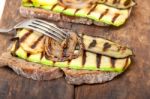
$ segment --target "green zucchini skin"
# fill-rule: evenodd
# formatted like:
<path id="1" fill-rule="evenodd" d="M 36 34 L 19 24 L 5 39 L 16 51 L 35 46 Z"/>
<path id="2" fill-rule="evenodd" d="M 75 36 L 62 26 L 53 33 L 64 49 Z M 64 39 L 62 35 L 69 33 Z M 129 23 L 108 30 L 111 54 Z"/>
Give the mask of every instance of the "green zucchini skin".
<path id="1" fill-rule="evenodd" d="M 129 54 L 126 53 L 126 51 L 124 51 L 126 55 L 126 57 L 122 58 L 116 58 L 110 57 L 110 55 L 114 55 L 117 53 L 122 53 L 123 55 L 123 52 L 115 52 L 120 45 L 118 45 L 110 41 L 100 38 L 93 38 L 89 36 L 84 35 L 82 36 L 84 45 L 86 49 L 83 52 L 78 58 L 72 59 L 68 61 L 59 62 L 55 62 L 51 60 L 46 58 L 46 56 L 42 54 L 43 52 L 42 47 L 43 49 L 43 42 L 41 38 L 40 42 L 39 42 L 36 47 L 31 47 L 41 36 L 41 34 L 33 31 L 30 34 L 30 30 L 24 29 L 17 33 L 17 37 L 19 37 L 19 45 L 16 44 L 18 44 L 16 40 L 12 47 L 11 52 L 14 55 L 18 57 L 26 60 L 32 62 L 34 62 L 50 66 L 53 66 L 63 68 L 68 68 L 80 70 L 92 70 L 109 71 L 118 72 L 122 72 L 130 65 L 131 61 Z M 112 45 L 112 48 L 110 47 L 105 52 L 103 47 L 104 46 L 106 42 Z M 90 45 L 90 43 L 91 43 L 93 39 L 98 43 L 96 44 Z M 109 56 L 105 56 L 108 52 L 109 54 Z M 96 48 L 91 49 L 91 47 L 94 47 Z M 92 52 L 90 51 L 94 51 L 94 53 Z M 19 46 L 18 47 L 18 48 L 15 47 Z M 125 49 L 128 50 L 130 49 Z M 25 38 L 26 36 L 26 40 Z M 92 46 L 90 47 L 88 46 Z M 104 49 L 106 50 L 106 48 Z M 28 42 L 29 41 L 31 42 Z M 90 42 L 87 42 L 88 41 Z M 111 51 L 108 51 L 109 50 Z"/>
<path id="2" fill-rule="evenodd" d="M 39 8 L 51 11 L 55 13 L 58 13 L 63 14 L 68 16 L 72 16 L 86 18 L 93 20 L 97 22 L 104 23 L 109 25 L 118 26 L 116 27 L 123 25 L 126 21 L 128 18 L 130 14 L 131 10 L 132 7 L 127 8 L 123 9 L 119 9 L 112 7 L 106 5 L 102 3 L 102 1 L 100 0 L 100 2 L 96 4 L 94 4 L 90 7 L 80 8 L 82 9 L 69 8 L 68 6 L 68 8 L 63 6 L 59 4 L 57 0 L 49 0 L 47 4 L 45 1 L 39 0 L 32 0 L 32 2 L 24 1 L 22 3 L 23 6 L 26 7 L 32 7 Z M 112 1 L 108 0 L 108 5 L 112 4 L 111 3 L 111 2 Z"/>

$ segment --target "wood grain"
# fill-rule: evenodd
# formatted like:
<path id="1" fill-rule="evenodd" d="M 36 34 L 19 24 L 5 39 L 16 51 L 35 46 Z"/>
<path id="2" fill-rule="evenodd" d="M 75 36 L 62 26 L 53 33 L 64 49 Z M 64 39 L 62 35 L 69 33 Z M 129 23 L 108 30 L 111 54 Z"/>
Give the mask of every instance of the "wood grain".
<path id="1" fill-rule="evenodd" d="M 67 84 L 64 78 L 56 79 L 58 80 L 46 81 L 36 81 L 19 76 L 10 69 L 5 67 L 0 69 L 0 99 L 73 99 L 74 97 L 74 86 Z M 0 28 L 6 28 L 11 27 L 17 23 L 18 22 L 24 19 L 19 14 L 18 9 L 20 5 L 20 0 L 7 0 L 6 3 L 3 16 L 2 15 L 2 20 L 0 20 Z M 9 40 L 11 36 L 5 35 L 0 35 L 0 43 L 1 41 L 0 48 L 0 54 L 5 50 L 6 50 L 9 45 Z"/>
<path id="2" fill-rule="evenodd" d="M 118 28 L 112 27 L 106 27 L 88 26 L 76 24 L 67 23 L 59 22 L 54 22 L 61 27 L 71 29 L 75 31 L 84 33 L 90 35 L 94 36 L 98 36 L 106 38 L 127 46 L 133 49 L 135 56 L 133 58 L 133 62 L 130 68 L 123 74 L 112 81 L 104 84 L 89 85 L 75 86 L 75 97 L 74 94 L 74 87 L 70 85 L 66 84 L 63 78 L 57 80 L 45 82 L 44 81 L 38 82 L 18 76 L 9 69 L 7 68 L 0 69 L 0 96 L 3 99 L 7 98 L 10 99 L 11 97 L 21 99 L 25 99 L 27 98 L 32 99 L 36 98 L 43 99 L 41 98 L 54 99 L 69 99 L 73 98 L 78 99 L 117 99 L 149 99 L 150 95 L 150 52 L 149 53 L 150 45 L 150 0 L 144 0 L 144 2 L 141 0 L 136 0 L 138 5 L 134 8 L 130 18 L 126 23 L 126 24 Z M 0 27 L 9 27 L 24 19 L 19 14 L 18 9 L 20 5 L 20 0 L 16 1 L 17 0 L 10 0 L 12 1 L 7 0 L 6 6 L 4 12 L 2 19 L 0 22 Z M 0 53 L 2 53 L 4 49 L 5 51 L 8 44 L 8 36 L 0 35 Z"/>

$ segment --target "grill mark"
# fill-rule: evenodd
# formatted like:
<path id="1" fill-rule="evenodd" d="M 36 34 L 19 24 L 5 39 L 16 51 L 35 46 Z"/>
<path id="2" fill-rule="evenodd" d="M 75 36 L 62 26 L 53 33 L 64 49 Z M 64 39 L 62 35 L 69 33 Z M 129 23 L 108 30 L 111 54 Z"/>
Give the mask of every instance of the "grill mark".
<path id="1" fill-rule="evenodd" d="M 117 0 L 113 0 L 113 4 L 117 3 Z"/>
<path id="2" fill-rule="evenodd" d="M 84 50 L 85 48 L 85 46 L 83 40 L 84 42 L 84 34 L 82 34 L 81 37 L 81 41 L 83 48 Z"/>
<path id="3" fill-rule="evenodd" d="M 89 44 L 88 48 L 92 48 L 96 46 L 97 43 L 96 40 L 94 40 Z"/>
<path id="4" fill-rule="evenodd" d="M 24 34 L 20 39 L 19 42 L 21 42 L 25 41 L 26 38 L 30 36 L 29 35 L 34 31 L 31 30 L 29 31 L 26 33 L 25 32 L 25 36 Z"/>
<path id="5" fill-rule="evenodd" d="M 88 15 L 93 11 L 94 11 L 98 4 L 96 3 L 94 7 L 90 9 L 90 11 L 86 14 Z"/>
<path id="6" fill-rule="evenodd" d="M 15 54 L 18 49 L 19 49 L 20 45 L 19 38 L 16 42 L 15 47 L 13 52 L 11 52 L 12 56 L 16 56 L 16 54 Z"/>
<path id="7" fill-rule="evenodd" d="M 104 43 L 103 47 L 103 51 L 107 51 L 107 48 L 108 50 L 111 46 L 111 43 L 110 45 L 107 41 L 106 43 Z"/>
<path id="8" fill-rule="evenodd" d="M 118 3 L 119 5 L 121 0 L 118 0 L 117 4 Z"/>
<path id="9" fill-rule="evenodd" d="M 53 61 L 53 67 L 55 65 L 56 61 Z"/>
<path id="10" fill-rule="evenodd" d="M 131 2 L 131 0 L 127 0 L 124 2 L 124 6 L 128 6 Z"/>
<path id="11" fill-rule="evenodd" d="M 75 15 L 75 14 L 81 9 L 76 9 L 75 13 L 74 11 L 74 17 Z"/>
<path id="12" fill-rule="evenodd" d="M 115 65 L 116 59 L 115 58 L 111 58 L 110 62 L 113 69 L 114 67 L 115 69 Z"/>
<path id="13" fill-rule="evenodd" d="M 97 65 L 96 63 L 98 69 L 99 67 L 100 69 L 101 59 L 101 55 L 100 54 L 96 54 L 96 61 Z"/>
<path id="14" fill-rule="evenodd" d="M 105 3 L 109 2 L 107 1 L 109 0 L 105 0 Z"/>
<path id="15" fill-rule="evenodd" d="M 46 59 L 49 60 L 49 55 L 48 57 L 47 53 L 44 54 Z"/>
<path id="16" fill-rule="evenodd" d="M 52 8 L 50 9 L 51 11 L 59 4 L 55 3 L 57 4 L 54 4 Z"/>
<path id="17" fill-rule="evenodd" d="M 28 0 L 27 2 L 29 3 L 33 3 L 32 0 Z"/>
<path id="18" fill-rule="evenodd" d="M 86 61 L 86 56 L 87 58 L 86 53 L 86 51 L 84 49 L 82 56 L 82 66 L 84 66 Z"/>
<path id="19" fill-rule="evenodd" d="M 19 40 L 19 37 L 14 37 L 9 40 L 11 41 L 15 41 Z"/>
<path id="20" fill-rule="evenodd" d="M 41 41 L 44 36 L 45 35 L 40 36 L 31 46 L 31 48 L 34 48 L 32 49 L 36 48 L 36 47 L 40 41 Z"/>
<path id="21" fill-rule="evenodd" d="M 117 13 L 116 13 L 112 19 L 112 23 L 114 23 L 119 16 L 121 14 Z"/>
<path id="22" fill-rule="evenodd" d="M 128 64 L 129 58 L 127 58 L 125 64 L 123 68 L 123 70 L 126 69 L 126 68 Z"/>
<path id="23" fill-rule="evenodd" d="M 44 52 L 42 52 L 41 54 L 40 61 L 44 56 Z"/>
<path id="24" fill-rule="evenodd" d="M 68 9 L 68 8 L 69 7 L 65 6 L 62 12 Z"/>
<path id="25" fill-rule="evenodd" d="M 27 53 L 27 58 L 32 54 L 28 53 Z"/>
<path id="26" fill-rule="evenodd" d="M 100 15 L 99 20 L 103 18 L 109 11 L 109 9 L 107 9 Z"/>
<path id="27" fill-rule="evenodd" d="M 68 66 L 69 66 L 72 60 L 71 59 L 67 61 Z"/>
<path id="28" fill-rule="evenodd" d="M 120 46 L 119 46 L 117 51 L 119 52 L 120 51 L 122 47 Z"/>

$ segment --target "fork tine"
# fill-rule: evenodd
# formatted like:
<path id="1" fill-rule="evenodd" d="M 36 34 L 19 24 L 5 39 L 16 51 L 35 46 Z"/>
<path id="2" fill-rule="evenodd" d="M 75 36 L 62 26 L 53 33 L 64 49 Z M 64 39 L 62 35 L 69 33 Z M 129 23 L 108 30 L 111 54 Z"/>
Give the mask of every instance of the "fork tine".
<path id="1" fill-rule="evenodd" d="M 32 29 L 36 31 L 40 32 L 48 36 L 61 43 L 61 42 L 65 39 L 59 36 L 53 35 L 54 34 L 41 28 L 38 27 L 40 26 L 29 25 L 24 28 L 27 28 Z"/>
<path id="2" fill-rule="evenodd" d="M 50 27 L 52 27 L 61 32 L 66 36 L 70 36 L 68 35 L 70 34 L 60 29 L 54 24 L 48 22 L 38 19 L 33 19 L 37 22 L 39 22 L 49 26 Z"/>
<path id="3" fill-rule="evenodd" d="M 40 27 L 45 29 L 49 31 L 52 31 L 50 32 L 55 34 L 53 35 L 56 35 L 63 36 L 61 37 L 65 39 L 67 37 L 60 32 L 50 27 L 46 27 L 48 26 L 40 23 L 34 22 L 32 22 L 32 25 L 36 25 L 40 26 Z"/>
<path id="4" fill-rule="evenodd" d="M 59 42 L 61 42 L 65 40 L 70 34 L 60 29 L 54 24 L 48 22 L 38 19 L 28 19 L 30 20 L 23 21 L 15 26 L 14 28 L 27 28 L 32 29 L 38 32 L 40 32 L 54 39 Z"/>

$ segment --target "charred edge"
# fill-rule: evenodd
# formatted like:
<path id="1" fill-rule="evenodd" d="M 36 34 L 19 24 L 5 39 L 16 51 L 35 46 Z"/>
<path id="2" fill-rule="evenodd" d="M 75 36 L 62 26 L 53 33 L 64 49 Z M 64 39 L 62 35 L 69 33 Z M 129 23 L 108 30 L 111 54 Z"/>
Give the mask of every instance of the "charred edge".
<path id="1" fill-rule="evenodd" d="M 97 43 L 96 40 L 94 40 L 89 44 L 88 48 L 92 48 L 96 46 Z"/>
<path id="2" fill-rule="evenodd" d="M 19 42 L 23 42 L 26 38 L 30 36 L 30 34 L 34 31 L 32 30 L 31 30 L 26 33 L 24 34 L 26 35 L 22 35 L 24 36 L 20 38 Z"/>
<path id="3" fill-rule="evenodd" d="M 114 67 L 115 69 L 115 65 L 116 59 L 115 58 L 111 58 L 110 62 L 113 69 Z"/>
<path id="4" fill-rule="evenodd" d="M 90 11 L 86 14 L 88 15 L 92 12 L 94 11 L 98 4 L 96 3 L 94 7 L 90 9 Z"/>
<path id="5" fill-rule="evenodd" d="M 123 68 L 123 70 L 125 70 L 128 64 L 129 58 L 129 56 L 126 60 L 125 64 Z"/>
<path id="6" fill-rule="evenodd" d="M 124 2 L 124 6 L 128 6 L 131 2 L 131 0 L 127 0 Z"/>
<path id="7" fill-rule="evenodd" d="M 116 4 L 117 2 L 117 0 L 113 0 L 113 4 Z"/>
<path id="8" fill-rule="evenodd" d="M 106 42 L 107 43 L 104 43 L 103 47 L 103 51 L 107 51 L 107 48 L 108 50 L 111 46 L 111 44 L 110 44 Z"/>
<path id="9" fill-rule="evenodd" d="M 114 23 L 119 16 L 121 14 L 117 13 L 116 13 L 112 19 L 112 23 Z"/>
<path id="10" fill-rule="evenodd" d="M 99 20 L 103 18 L 109 11 L 109 9 L 106 9 L 101 15 L 99 18 Z"/>
<path id="11" fill-rule="evenodd" d="M 96 54 L 96 58 L 97 68 L 100 68 L 101 60 L 101 54 Z"/>
<path id="12" fill-rule="evenodd" d="M 86 53 L 86 51 L 84 49 L 82 56 L 82 65 L 83 67 L 86 61 L 86 56 L 87 58 Z"/>
<path id="13" fill-rule="evenodd" d="M 30 47 L 34 49 L 42 39 L 44 36 L 44 35 L 41 36 L 31 45 L 32 46 Z"/>
<path id="14" fill-rule="evenodd" d="M 56 2 L 55 6 L 54 4 L 50 10 L 53 11 L 53 10 L 58 4 Z"/>

